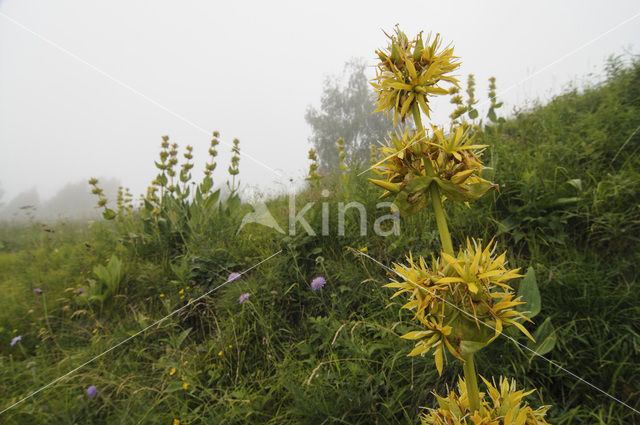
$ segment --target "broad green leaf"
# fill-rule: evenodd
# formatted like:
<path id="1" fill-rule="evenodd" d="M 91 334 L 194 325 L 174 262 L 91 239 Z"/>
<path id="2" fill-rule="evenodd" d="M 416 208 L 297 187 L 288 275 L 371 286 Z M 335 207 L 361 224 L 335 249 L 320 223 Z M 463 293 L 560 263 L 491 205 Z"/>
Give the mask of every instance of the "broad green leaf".
<path id="1" fill-rule="evenodd" d="M 183 389 L 183 383 L 181 382 L 172 382 L 166 387 L 165 392 L 166 393 L 172 393 Z"/>
<path id="2" fill-rule="evenodd" d="M 116 213 L 112 210 L 108 208 L 105 208 L 102 215 L 105 220 L 111 220 L 115 218 L 116 217 Z"/>
<path id="3" fill-rule="evenodd" d="M 582 183 L 581 179 L 571 179 L 567 181 L 568 184 L 572 186 L 579 191 L 582 191 Z"/>
<path id="4" fill-rule="evenodd" d="M 497 116 L 495 112 L 494 108 L 490 108 L 488 113 L 487 116 L 493 123 L 497 122 Z"/>
<path id="5" fill-rule="evenodd" d="M 176 344 L 176 348 L 179 348 L 189 334 L 191 332 L 192 328 L 189 328 L 180 333 L 180 334 L 177 339 Z"/>
<path id="6" fill-rule="evenodd" d="M 427 190 L 433 179 L 427 176 L 423 176 L 419 177 L 416 177 L 410 180 L 406 186 L 404 190 L 410 193 L 423 191 Z"/>
<path id="7" fill-rule="evenodd" d="M 540 312 L 541 306 L 541 300 L 535 274 L 533 267 L 529 267 L 526 274 L 520 283 L 517 295 L 526 303 L 515 308 L 529 318 L 533 318 Z"/>
<path id="8" fill-rule="evenodd" d="M 537 342 L 530 341 L 527 343 L 527 347 L 539 354 L 543 355 L 551 351 L 555 346 L 557 339 L 556 331 L 549 317 L 534 331 L 533 335 L 536 341 Z M 531 359 L 536 355 L 532 355 Z"/>
<path id="9" fill-rule="evenodd" d="M 424 192 L 414 193 L 410 194 L 405 191 L 401 191 L 395 198 L 394 203 L 397 206 L 401 216 L 403 217 L 407 217 L 417 213 L 427 206 L 429 199 Z"/>
<path id="10" fill-rule="evenodd" d="M 466 340 L 461 341 L 461 342 L 459 351 L 462 356 L 463 354 L 463 356 L 467 354 L 474 353 L 487 346 L 486 342 L 473 341 L 467 340 Z"/>
<path id="11" fill-rule="evenodd" d="M 579 202 L 582 199 L 579 197 L 572 197 L 568 198 L 559 198 L 554 201 L 549 205 L 553 206 L 558 206 L 571 204 Z"/>

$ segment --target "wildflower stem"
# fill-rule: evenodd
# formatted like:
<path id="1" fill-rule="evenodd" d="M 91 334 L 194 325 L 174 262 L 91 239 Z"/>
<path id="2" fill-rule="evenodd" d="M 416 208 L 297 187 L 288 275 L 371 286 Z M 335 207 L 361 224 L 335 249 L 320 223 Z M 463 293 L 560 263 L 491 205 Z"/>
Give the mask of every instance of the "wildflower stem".
<path id="1" fill-rule="evenodd" d="M 418 108 L 414 108 L 413 113 L 414 122 L 418 131 L 418 132 L 422 132 L 424 130 L 421 119 L 421 114 L 419 109 Z"/>
<path id="2" fill-rule="evenodd" d="M 44 314 L 44 317 L 48 327 L 49 332 L 52 336 L 52 338 L 54 342 L 60 351 L 64 353 L 65 352 L 60 345 L 57 340 L 54 333 L 53 333 L 51 325 L 49 321 L 46 299 L 45 293 L 42 293 L 42 302 Z"/>
<path id="3" fill-rule="evenodd" d="M 464 361 L 463 368 L 468 396 L 469 400 L 470 412 L 480 410 L 481 406 L 477 381 L 477 379 L 473 357 L 473 353 L 469 353 L 463 356 Z"/>
<path id="4" fill-rule="evenodd" d="M 443 249 L 443 251 L 450 255 L 454 255 L 453 247 L 451 237 L 448 228 L 442 204 L 440 191 L 436 183 L 432 183 L 429 189 L 437 225 Z M 414 123 L 418 132 L 423 132 L 424 130 L 421 119 L 421 114 L 419 109 L 415 108 L 413 112 Z M 423 161 L 427 174 L 435 175 L 431 161 L 427 158 L 423 158 Z"/>
<path id="5" fill-rule="evenodd" d="M 442 205 L 441 196 L 440 192 L 436 184 L 431 184 L 430 190 L 434 212 L 438 229 L 443 249 L 444 252 L 450 255 L 454 255 L 453 247 L 451 237 L 448 228 Z"/>

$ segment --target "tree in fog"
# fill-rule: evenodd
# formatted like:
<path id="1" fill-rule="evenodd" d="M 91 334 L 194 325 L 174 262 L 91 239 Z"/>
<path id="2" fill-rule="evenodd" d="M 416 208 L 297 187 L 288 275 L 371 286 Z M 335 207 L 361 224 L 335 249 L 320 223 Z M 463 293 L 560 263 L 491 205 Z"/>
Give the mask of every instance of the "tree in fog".
<path id="1" fill-rule="evenodd" d="M 365 73 L 366 65 L 362 59 L 349 61 L 345 65 L 343 78 L 333 77 L 326 78 L 319 110 L 311 106 L 306 110 L 305 119 L 312 128 L 312 134 L 309 139 L 317 153 L 320 170 L 331 170 L 337 166 L 338 160 L 337 146 L 336 141 L 341 136 L 344 140 L 348 160 L 366 164 L 370 156 L 370 147 L 383 140 L 392 128 L 392 122 L 382 113 L 371 114 L 375 109 L 375 96 Z"/>
<path id="2" fill-rule="evenodd" d="M 37 190 L 35 186 L 20 193 L 6 203 L 0 210 L 0 219 L 8 220 L 19 219 L 17 220 L 32 218 L 35 212 L 40 207 L 40 198 Z"/>

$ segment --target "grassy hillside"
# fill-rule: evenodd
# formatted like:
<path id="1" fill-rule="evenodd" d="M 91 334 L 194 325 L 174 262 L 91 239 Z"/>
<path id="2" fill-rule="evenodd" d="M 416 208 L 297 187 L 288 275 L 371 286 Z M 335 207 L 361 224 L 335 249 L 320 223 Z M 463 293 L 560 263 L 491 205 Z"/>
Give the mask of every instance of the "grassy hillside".
<path id="1" fill-rule="evenodd" d="M 353 168 L 340 175 L 328 176 L 295 197 L 298 210 L 309 200 L 317 203 L 305 216 L 317 234 L 322 227 L 322 201 L 330 205 L 329 237 L 308 235 L 300 229 L 291 237 L 252 223 L 238 232 L 243 215 L 253 210 L 235 198 L 214 207 L 215 200 L 168 202 L 157 215 L 150 205 L 138 212 L 121 211 L 113 222 L 0 227 L 0 410 L 115 346 L 113 350 L 0 415 L 0 422 L 10 424 L 108 424 L 133 423 L 190 424 L 298 423 L 415 424 L 421 407 L 436 403 L 431 391 L 444 392 L 462 371 L 451 358 L 439 378 L 431 356 L 406 357 L 414 344 L 397 336 L 415 328 L 400 299 L 388 300 L 393 291 L 380 287 L 392 278 L 382 267 L 349 251 L 347 247 L 362 249 L 385 265 L 402 260 L 407 252 L 425 256 L 441 248 L 430 210 L 402 221 L 400 236 L 375 236 L 372 219 L 388 213 L 375 207 L 378 190 Z M 546 357 L 631 406 L 640 410 L 640 250 L 640 133 L 631 136 L 640 124 L 640 61 L 627 66 L 611 60 L 606 81 L 586 89 L 567 92 L 548 103 L 523 110 L 500 125 L 485 128 L 477 137 L 491 146 L 483 157 L 500 189 L 467 208 L 445 203 L 454 242 L 460 244 L 467 233 L 487 240 L 496 235 L 500 250 L 509 248 L 511 266 L 535 269 L 544 307 L 536 322 L 550 318 L 557 331 L 558 344 Z M 540 389 L 527 398 L 532 405 L 551 404 L 551 424 L 640 424 L 639 415 L 503 337 L 480 353 L 476 361 L 480 375 L 515 377 L 521 386 Z M 356 210 L 347 212 L 345 236 L 338 236 L 337 203 L 361 201 L 368 210 L 367 236 L 360 236 Z M 225 282 L 231 272 L 242 272 L 281 249 L 281 253 L 138 335 L 141 330 Z M 281 227 L 287 228 L 288 200 L 284 197 L 266 203 Z M 314 292 L 309 283 L 319 275 L 328 283 Z M 237 301 L 244 292 L 251 295 L 242 305 Z M 93 384 L 98 392 L 91 398 L 86 391 Z"/>

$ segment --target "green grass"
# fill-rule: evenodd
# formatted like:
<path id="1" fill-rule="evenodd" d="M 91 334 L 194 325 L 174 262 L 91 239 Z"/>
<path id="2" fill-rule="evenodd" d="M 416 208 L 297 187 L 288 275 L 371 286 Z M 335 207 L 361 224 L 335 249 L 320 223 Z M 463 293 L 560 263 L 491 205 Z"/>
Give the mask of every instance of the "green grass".
<path id="1" fill-rule="evenodd" d="M 421 406 L 434 405 L 433 390 L 441 393 L 454 384 L 461 369 L 450 356 L 442 377 L 438 377 L 431 356 L 407 358 L 413 344 L 397 336 L 416 328 L 400 299 L 388 301 L 392 291 L 380 287 L 391 279 L 381 267 L 345 249 L 367 247 L 369 254 L 388 266 L 410 252 L 425 256 L 440 248 L 434 219 L 428 211 L 403 221 L 399 237 L 359 236 L 356 212 L 348 213 L 345 237 L 283 236 L 253 224 L 236 234 L 247 204 L 208 209 L 205 218 L 176 207 L 168 234 L 137 216 L 92 224 L 68 223 L 49 228 L 35 224 L 0 228 L 0 409 L 59 377 L 225 281 L 230 272 L 244 270 L 279 250 L 283 252 L 225 287 L 204 298 L 0 416 L 0 422 L 10 424 L 105 424 L 138 423 L 227 424 L 401 424 L 416 423 Z M 623 143 L 640 123 L 640 63 L 625 67 L 613 60 L 607 82 L 579 91 L 571 91 L 549 102 L 520 112 L 497 128 L 488 129 L 477 137 L 490 145 L 484 160 L 495 169 L 490 176 L 502 189 L 468 207 L 445 204 L 454 241 L 461 244 L 468 235 L 488 239 L 496 235 L 501 249 L 508 249 L 512 266 L 535 269 L 543 300 L 538 322 L 551 317 L 560 339 L 548 358 L 640 410 L 640 250 L 640 180 L 638 152 L 640 134 Z M 551 404 L 551 424 L 640 424 L 640 416 L 502 337 L 476 357 L 480 375 L 514 377 L 522 387 L 539 389 L 528 399 L 532 405 Z M 328 203 L 361 201 L 374 218 L 384 213 L 374 208 L 378 190 L 352 170 L 344 177 L 328 177 L 321 184 L 332 192 Z M 89 288 L 96 265 L 108 266 L 114 256 L 124 261 L 124 276 L 115 295 L 98 304 L 77 290 Z M 286 221 L 288 199 L 280 198 L 268 202 L 282 226 Z M 299 206 L 310 200 L 323 202 L 319 187 L 296 195 Z M 308 284 L 315 276 L 325 276 L 328 284 L 320 291 L 311 291 Z M 319 206 L 306 216 L 314 230 L 322 227 Z M 85 396 L 89 384 L 100 390 L 95 398 Z M 252 296 L 240 306 L 238 297 L 247 291 Z M 16 334 L 23 340 L 12 348 L 8 344 Z M 330 228 L 336 234 L 336 217 L 331 217 Z M 34 287 L 44 289 L 44 295 L 33 294 Z"/>

